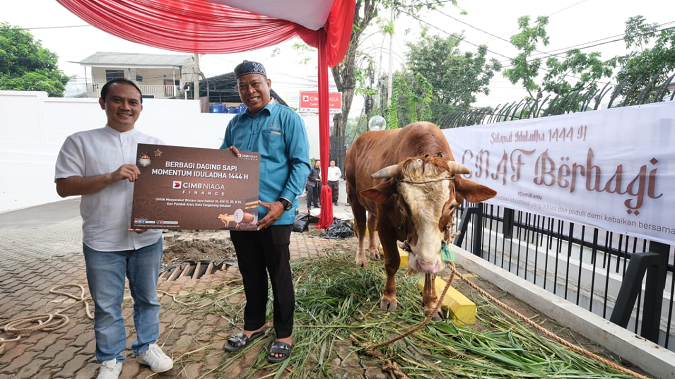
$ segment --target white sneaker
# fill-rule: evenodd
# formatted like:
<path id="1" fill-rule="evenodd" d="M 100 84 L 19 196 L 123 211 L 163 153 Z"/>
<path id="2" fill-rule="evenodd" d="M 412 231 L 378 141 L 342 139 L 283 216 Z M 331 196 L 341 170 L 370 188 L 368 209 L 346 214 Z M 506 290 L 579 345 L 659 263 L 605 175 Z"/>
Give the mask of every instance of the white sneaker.
<path id="1" fill-rule="evenodd" d="M 106 361 L 102 362 L 100 367 L 99 372 L 97 379 L 117 379 L 121 373 L 123 362 L 117 362 L 116 359 Z"/>
<path id="2" fill-rule="evenodd" d="M 161 349 L 157 344 L 154 343 L 149 345 L 149 349 L 144 353 L 136 356 L 137 363 L 149 366 L 153 372 L 157 373 L 161 373 L 169 370 L 173 368 L 173 363 L 172 359 L 167 356 Z"/>

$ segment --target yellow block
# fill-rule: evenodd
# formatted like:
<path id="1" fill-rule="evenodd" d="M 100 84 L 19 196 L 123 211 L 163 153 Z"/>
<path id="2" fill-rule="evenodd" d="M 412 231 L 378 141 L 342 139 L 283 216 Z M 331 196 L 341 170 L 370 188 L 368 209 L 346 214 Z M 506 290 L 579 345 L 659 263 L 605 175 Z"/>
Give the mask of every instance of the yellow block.
<path id="1" fill-rule="evenodd" d="M 442 302 L 441 308 L 447 312 L 448 308 L 452 311 L 450 315 L 455 321 L 467 324 L 475 324 L 476 320 L 476 304 L 462 294 L 451 286 L 450 285 Z M 437 296 L 441 296 L 442 292 L 446 285 L 446 281 L 437 276 L 435 279 L 435 287 Z M 424 288 L 424 276 L 418 282 L 418 287 L 421 292 Z"/>
<path id="2" fill-rule="evenodd" d="M 408 263 L 408 253 L 400 248 L 398 248 L 400 257 L 400 261 L 399 268 L 406 267 Z M 383 248 L 381 244 L 378 245 L 378 250 L 381 255 L 384 256 Z"/>

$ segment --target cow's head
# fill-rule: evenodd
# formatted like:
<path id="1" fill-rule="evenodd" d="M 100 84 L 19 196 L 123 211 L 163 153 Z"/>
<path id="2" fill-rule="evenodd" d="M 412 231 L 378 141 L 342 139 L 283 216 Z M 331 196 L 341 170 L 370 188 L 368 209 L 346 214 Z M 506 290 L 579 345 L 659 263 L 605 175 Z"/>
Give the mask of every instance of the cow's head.
<path id="1" fill-rule="evenodd" d="M 408 265 L 410 270 L 426 273 L 436 273 L 444 267 L 441 258 L 441 247 L 447 233 L 454 223 L 455 209 L 464 198 L 471 202 L 479 202 L 497 195 L 494 190 L 458 176 L 471 172 L 466 166 L 439 156 L 428 156 L 409 158 L 396 165 L 386 167 L 375 173 L 370 177 L 388 179 L 374 187 L 361 192 L 362 196 L 377 202 L 396 201 L 395 208 L 400 215 L 399 229 L 405 232 L 405 241 L 409 249 Z"/>

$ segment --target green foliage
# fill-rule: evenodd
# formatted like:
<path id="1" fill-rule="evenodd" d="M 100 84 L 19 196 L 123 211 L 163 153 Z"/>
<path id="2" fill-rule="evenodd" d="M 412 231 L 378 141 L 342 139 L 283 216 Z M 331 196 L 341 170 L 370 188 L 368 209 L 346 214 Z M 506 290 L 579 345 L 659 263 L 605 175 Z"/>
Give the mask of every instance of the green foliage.
<path id="1" fill-rule="evenodd" d="M 583 53 L 577 49 L 567 51 L 566 59 L 559 61 L 556 57 L 552 57 L 547 60 L 546 65 L 549 70 L 544 77 L 543 82 L 543 86 L 544 90 L 561 95 L 576 91 L 594 91 L 598 89 L 598 82 L 604 78 L 611 78 L 613 72 L 612 67 L 601 60 L 601 54 L 597 52 Z M 567 81 L 568 75 L 572 75 L 578 78 L 577 83 L 571 84 Z"/>
<path id="2" fill-rule="evenodd" d="M 365 114 L 361 114 L 358 118 L 349 118 L 346 124 L 345 141 L 346 145 L 351 145 L 351 143 L 363 133 L 367 131 L 367 121 Z"/>
<path id="3" fill-rule="evenodd" d="M 392 128 L 404 126 L 417 121 L 429 121 L 431 118 L 431 107 L 433 87 L 424 76 L 419 73 L 414 74 L 408 71 L 394 73 L 393 89 L 395 101 L 392 101 L 392 107 L 387 107 L 386 112 L 390 112 L 389 116 L 392 122 L 397 120 L 397 126 L 388 123 Z M 393 111 L 396 110 L 396 118 L 394 119 Z"/>
<path id="4" fill-rule="evenodd" d="M 373 67 L 375 64 L 372 56 L 370 55 L 357 52 L 357 60 L 359 64 L 354 69 L 354 76 L 356 84 L 354 93 L 357 95 L 376 95 L 376 90 L 371 88 L 371 79 L 374 79 L 374 74 Z"/>
<path id="5" fill-rule="evenodd" d="M 624 40 L 627 49 L 635 47 L 643 51 L 644 46 L 648 44 L 651 38 L 655 37 L 658 25 L 656 23 L 648 24 L 643 16 L 640 15 L 629 18 L 626 22 Z"/>
<path id="6" fill-rule="evenodd" d="M 627 48 L 638 49 L 622 56 L 618 56 L 610 60 L 608 64 L 617 65 L 620 69 L 616 76 L 617 82 L 626 84 L 622 87 L 621 94 L 627 95 L 633 85 L 637 83 L 636 88 L 644 88 L 653 80 L 657 85 L 665 82 L 675 69 L 675 28 L 657 30 L 656 24 L 646 24 L 644 17 L 637 16 L 629 19 L 626 23 L 626 33 L 624 39 Z M 644 47 L 654 38 L 654 46 L 650 48 Z M 640 93 L 632 93 L 633 98 Z"/>
<path id="7" fill-rule="evenodd" d="M 523 88 L 527 90 L 531 98 L 535 98 L 533 91 L 537 90 L 539 87 L 535 80 L 539 74 L 539 70 L 542 62 L 541 58 L 534 59 L 530 56 L 536 51 L 537 46 L 540 42 L 546 47 L 549 43 L 549 38 L 544 27 L 548 24 L 548 17 L 544 16 L 538 17 L 534 26 L 530 26 L 530 16 L 523 16 L 518 19 L 518 24 L 521 32 L 512 36 L 511 41 L 512 45 L 517 48 L 520 52 L 511 62 L 512 68 L 504 70 L 503 74 L 513 85 L 521 81 Z"/>
<path id="8" fill-rule="evenodd" d="M 62 97 L 65 90 L 65 85 L 68 81 L 68 77 L 59 70 L 57 65 L 58 59 L 56 54 L 41 46 L 40 41 L 35 39 L 28 31 L 2 23 L 0 27 L 0 90 L 46 91 L 52 97 Z"/>
<path id="9" fill-rule="evenodd" d="M 617 91 L 631 102 L 643 94 L 642 89 L 647 89 L 646 95 L 652 96 L 675 70 L 675 29 L 671 28 L 658 30 L 658 24 L 648 24 L 643 16 L 632 17 L 627 20 L 624 39 L 628 53 L 603 61 L 599 52 L 584 53 L 577 49 L 568 51 L 563 60 L 551 56 L 546 62 L 547 72 L 543 77 L 540 85 L 536 82 L 541 64 L 541 59 L 530 58 L 540 41 L 544 46 L 548 44 L 548 37 L 544 28 L 548 21 L 546 17 L 539 17 L 535 26 L 530 27 L 528 16 L 519 18 L 520 33 L 512 36 L 511 41 L 521 52 L 512 62 L 512 67 L 504 71 L 504 75 L 513 83 L 521 82 L 533 100 L 542 94 L 534 95 L 534 90 L 553 92 L 559 98 L 548 107 L 564 110 L 575 109 L 599 91 L 602 79 L 611 78 L 618 67 L 618 72 L 613 78 L 617 83 Z"/>
<path id="10" fill-rule="evenodd" d="M 292 48 L 296 53 L 297 59 L 299 65 L 305 65 L 309 64 L 312 59 L 316 57 L 316 53 L 317 49 L 310 46 L 303 42 L 301 43 L 293 43 Z M 272 58 L 281 54 L 281 49 L 276 47 L 273 51 Z"/>
<path id="11" fill-rule="evenodd" d="M 380 12 L 389 11 L 393 9 L 397 12 L 403 12 L 414 17 L 418 16 L 426 10 L 433 10 L 448 3 L 444 0 L 429 0 L 422 2 L 415 0 L 356 0 L 354 20 L 349 47 L 342 62 L 331 69 L 337 89 L 343 93 L 343 100 L 342 115 L 349 115 L 354 94 L 358 92 L 363 92 L 366 86 L 359 84 L 357 77 L 359 69 L 367 68 L 369 61 L 357 59 L 357 52 L 361 49 L 361 44 L 366 38 L 364 31 L 374 22 L 378 20 Z M 347 118 L 338 115 L 335 135 L 341 136 L 345 133 Z M 393 31 L 393 25 L 386 23 L 379 26 L 384 30 Z M 453 5 L 457 5 L 456 0 L 450 0 Z"/>
<path id="12" fill-rule="evenodd" d="M 386 107 L 384 116 L 387 124 L 387 129 L 395 129 L 399 127 L 398 114 L 397 107 L 400 88 L 395 86 L 392 90 L 391 99 L 391 106 Z"/>
<path id="13" fill-rule="evenodd" d="M 501 64 L 494 59 L 488 61 L 486 57 L 487 51 L 486 46 L 480 46 L 477 52 L 461 52 L 458 47 L 463 37 L 459 36 L 450 36 L 445 38 L 435 35 L 429 35 L 423 32 L 420 40 L 417 44 L 408 43 L 407 64 L 408 69 L 412 75 L 407 75 L 407 80 L 400 83 L 414 83 L 402 88 L 403 92 L 399 94 L 405 101 L 412 100 L 420 103 L 416 115 L 417 119 L 429 119 L 431 115 L 440 116 L 457 109 L 469 109 L 471 103 L 476 102 L 476 93 L 489 94 L 489 83 L 495 73 L 501 69 Z M 429 109 L 425 108 L 428 103 Z M 409 117 L 413 114 L 408 113 Z"/>

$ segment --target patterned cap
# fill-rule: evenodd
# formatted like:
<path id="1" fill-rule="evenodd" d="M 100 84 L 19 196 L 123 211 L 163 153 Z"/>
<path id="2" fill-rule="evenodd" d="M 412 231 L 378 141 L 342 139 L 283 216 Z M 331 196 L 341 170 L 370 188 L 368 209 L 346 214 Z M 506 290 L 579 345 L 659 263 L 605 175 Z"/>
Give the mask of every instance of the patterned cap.
<path id="1" fill-rule="evenodd" d="M 244 60 L 241 64 L 237 65 L 234 70 L 235 77 L 238 78 L 244 75 L 253 74 L 258 74 L 262 75 L 266 77 L 266 72 L 264 67 L 261 63 Z"/>

